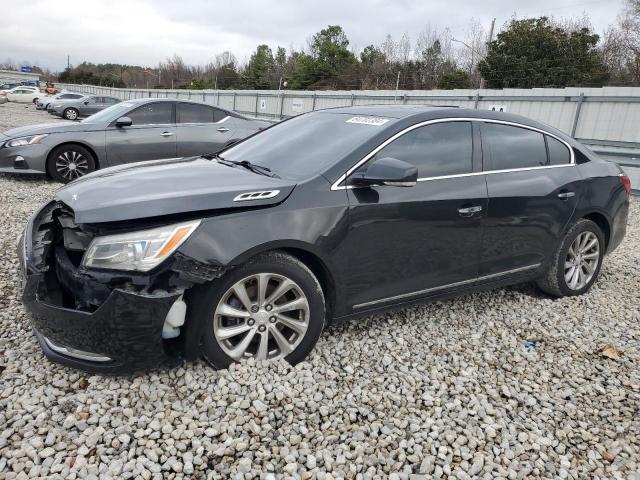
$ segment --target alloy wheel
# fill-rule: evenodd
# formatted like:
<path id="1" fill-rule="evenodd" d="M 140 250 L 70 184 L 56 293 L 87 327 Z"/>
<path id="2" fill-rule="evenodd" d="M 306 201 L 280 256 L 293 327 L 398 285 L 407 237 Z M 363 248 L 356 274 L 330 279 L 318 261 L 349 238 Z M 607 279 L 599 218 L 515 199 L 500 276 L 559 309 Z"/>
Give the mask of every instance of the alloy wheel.
<path id="1" fill-rule="evenodd" d="M 80 177 L 89 172 L 89 165 L 86 158 L 81 153 L 74 151 L 64 151 L 56 158 L 56 170 L 64 179 L 72 180 Z"/>
<path id="2" fill-rule="evenodd" d="M 70 109 L 66 111 L 65 115 L 68 120 L 74 120 L 76 119 L 78 115 L 76 111 L 74 109 Z"/>
<path id="3" fill-rule="evenodd" d="M 226 355 L 236 360 L 252 357 L 261 360 L 285 357 L 295 350 L 302 340 L 309 327 L 310 306 L 302 289 L 292 280 L 282 275 L 267 273 L 260 273 L 243 278 L 227 290 L 219 302 L 214 315 L 213 328 L 216 340 Z"/>
<path id="4" fill-rule="evenodd" d="M 579 290 L 585 287 L 592 279 L 597 269 L 600 258 L 600 246 L 598 238 L 592 231 L 586 231 L 579 234 L 572 243 L 567 253 L 564 266 L 564 273 L 567 286 L 572 290 Z"/>

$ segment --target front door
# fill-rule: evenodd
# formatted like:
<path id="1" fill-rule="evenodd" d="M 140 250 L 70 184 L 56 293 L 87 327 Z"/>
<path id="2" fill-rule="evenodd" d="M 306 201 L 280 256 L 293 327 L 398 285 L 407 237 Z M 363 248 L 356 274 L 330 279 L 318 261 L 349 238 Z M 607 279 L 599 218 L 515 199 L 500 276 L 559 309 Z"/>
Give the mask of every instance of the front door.
<path id="1" fill-rule="evenodd" d="M 345 244 L 348 266 L 346 298 L 353 299 L 354 311 L 364 311 L 380 306 L 406 302 L 420 297 L 444 292 L 450 288 L 473 282 L 478 275 L 481 234 L 481 222 L 487 207 L 487 196 L 485 178 L 479 170 L 479 136 L 469 121 L 449 121 L 421 126 L 404 134 L 377 152 L 359 171 L 378 158 L 393 157 L 417 165 L 419 180 L 414 187 L 379 186 L 348 189 L 350 225 Z"/>
<path id="2" fill-rule="evenodd" d="M 482 263 L 480 269 L 480 276 L 522 272 L 539 269 L 549 260 L 576 208 L 579 192 L 575 182 L 579 182 L 581 178 L 572 161 L 571 152 L 567 146 L 556 138 L 536 130 L 493 122 L 483 122 L 482 127 L 483 161 L 487 184 L 489 201 L 487 213 L 483 221 Z"/>
<path id="3" fill-rule="evenodd" d="M 132 162 L 148 160 L 172 158 L 176 158 L 176 128 L 174 120 L 174 103 L 164 101 L 145 104 L 126 114 L 133 122 L 131 126 L 123 127 L 117 127 L 113 124 L 106 129 L 106 141 L 107 161 L 110 166 Z"/>

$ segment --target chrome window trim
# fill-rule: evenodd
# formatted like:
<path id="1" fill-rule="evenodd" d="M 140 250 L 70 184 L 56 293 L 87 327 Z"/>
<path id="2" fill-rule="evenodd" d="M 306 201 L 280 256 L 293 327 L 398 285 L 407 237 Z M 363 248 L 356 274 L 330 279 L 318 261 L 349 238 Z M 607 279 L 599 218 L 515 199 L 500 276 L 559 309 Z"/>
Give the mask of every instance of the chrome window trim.
<path id="1" fill-rule="evenodd" d="M 530 270 L 540 267 L 541 263 L 535 264 L 508 270 L 470 279 L 443 285 L 412 292 L 406 293 L 371 301 L 353 305 L 352 309 L 360 309 L 365 307 L 404 299 L 423 295 L 432 292 L 479 282 L 512 274 L 514 274 Z"/>
<path id="2" fill-rule="evenodd" d="M 481 175 L 533 170 L 537 170 L 575 166 L 575 155 L 573 149 L 566 141 L 554 134 L 539 128 L 515 122 L 491 119 L 468 117 L 449 117 L 439 119 L 429 120 L 410 126 L 394 135 L 375 148 L 342 175 L 331 186 L 331 190 L 345 190 L 364 187 L 348 185 L 340 185 L 358 168 L 369 160 L 385 147 L 396 139 L 413 130 L 420 127 L 438 123 L 462 121 L 469 122 L 473 122 L 494 123 L 528 129 L 554 138 L 566 146 L 570 152 L 571 159 L 569 164 L 555 165 L 549 165 L 497 170 L 490 170 L 478 172 L 430 177 L 426 177 L 418 178 L 417 182 Z"/>

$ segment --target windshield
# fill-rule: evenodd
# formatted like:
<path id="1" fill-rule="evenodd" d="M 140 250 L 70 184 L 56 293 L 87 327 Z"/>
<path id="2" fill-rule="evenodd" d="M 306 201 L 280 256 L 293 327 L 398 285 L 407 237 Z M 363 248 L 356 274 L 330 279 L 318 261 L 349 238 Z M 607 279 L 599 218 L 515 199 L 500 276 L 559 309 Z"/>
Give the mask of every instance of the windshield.
<path id="1" fill-rule="evenodd" d="M 389 120 L 378 117 L 358 117 L 351 114 L 341 113 L 315 112 L 296 117 L 276 125 L 223 152 L 222 158 L 234 161 L 247 161 L 270 169 L 281 177 L 299 180 L 306 179 L 322 171 L 339 160 L 359 146 L 368 139 L 380 132 L 383 124 L 387 125 Z M 377 124 L 365 121 L 372 118 L 380 119 L 381 124 Z"/>
<path id="2" fill-rule="evenodd" d="M 114 120 L 122 116 L 125 116 L 135 105 L 130 102 L 122 102 L 104 109 L 92 115 L 81 121 L 81 123 L 89 123 L 106 122 Z"/>

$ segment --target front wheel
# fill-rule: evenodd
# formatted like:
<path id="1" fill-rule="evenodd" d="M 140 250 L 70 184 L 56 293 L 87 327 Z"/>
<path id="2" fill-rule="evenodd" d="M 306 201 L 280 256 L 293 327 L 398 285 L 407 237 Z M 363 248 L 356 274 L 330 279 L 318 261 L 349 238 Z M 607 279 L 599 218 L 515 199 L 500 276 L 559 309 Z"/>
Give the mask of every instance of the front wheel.
<path id="1" fill-rule="evenodd" d="M 77 109 L 73 108 L 68 108 L 63 111 L 63 117 L 68 120 L 77 120 L 79 116 L 79 112 Z"/>
<path id="2" fill-rule="evenodd" d="M 545 276 L 536 283 L 545 292 L 555 297 L 572 296 L 580 295 L 587 292 L 596 280 L 599 274 L 605 250 L 605 244 L 604 235 L 600 227 L 592 221 L 587 219 L 580 219 L 567 233 L 553 259 L 550 267 Z"/>
<path id="3" fill-rule="evenodd" d="M 78 178 L 94 171 L 96 165 L 95 160 L 91 152 L 82 146 L 73 144 L 59 146 L 52 151 L 47 160 L 47 170 L 52 179 L 63 183 L 67 183 Z"/>
<path id="4" fill-rule="evenodd" d="M 316 343 L 323 329 L 325 321 L 325 303 L 322 288 L 313 273 L 299 260 L 282 252 L 269 252 L 257 256 L 220 279 L 208 285 L 201 286 L 199 291 L 192 295 L 193 320 L 203 325 L 202 350 L 205 359 L 216 368 L 227 368 L 231 363 L 250 358 L 261 360 L 283 358 L 294 365 L 305 359 Z"/>

